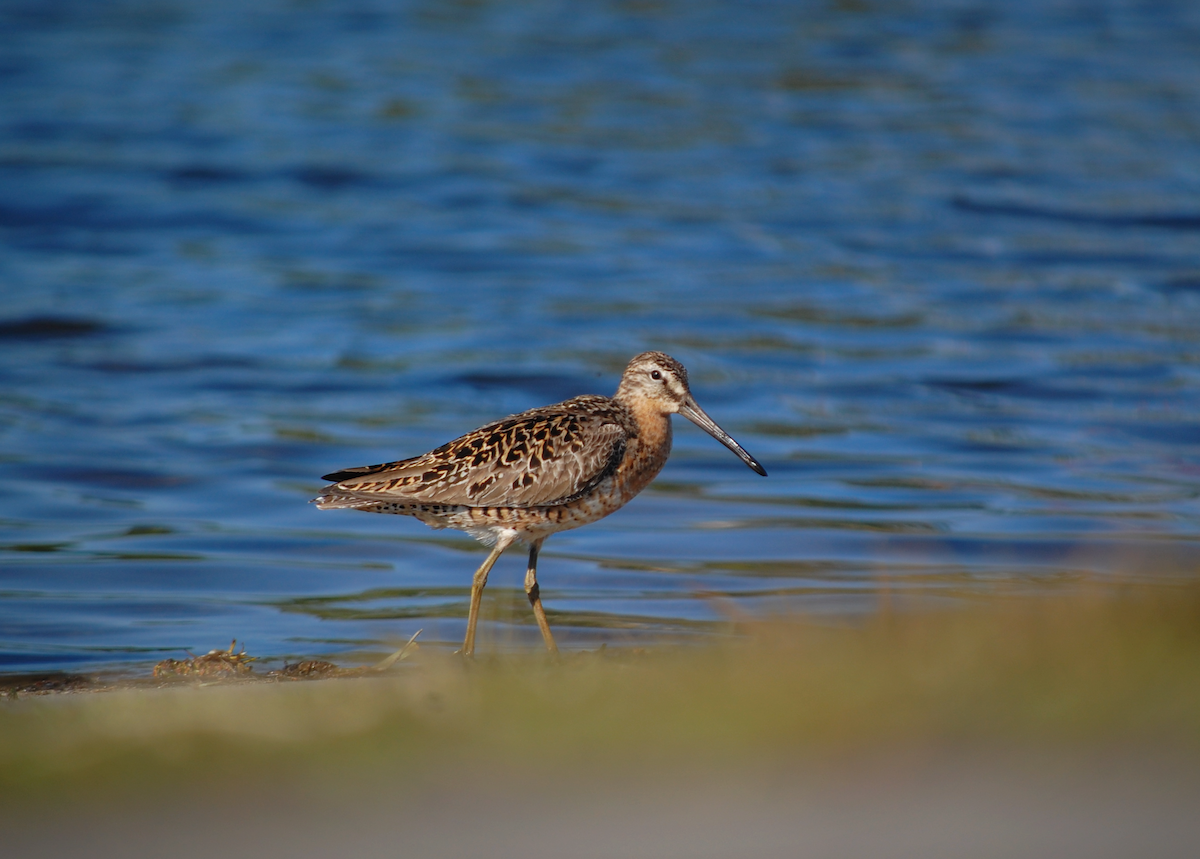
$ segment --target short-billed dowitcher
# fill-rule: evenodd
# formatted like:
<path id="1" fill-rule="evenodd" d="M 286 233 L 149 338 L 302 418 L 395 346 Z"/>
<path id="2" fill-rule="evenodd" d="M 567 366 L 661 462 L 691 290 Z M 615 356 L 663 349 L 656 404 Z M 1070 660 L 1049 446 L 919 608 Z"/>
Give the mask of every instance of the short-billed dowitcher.
<path id="1" fill-rule="evenodd" d="M 482 427 L 416 458 L 346 469 L 324 476 L 332 482 L 314 501 L 320 509 L 351 508 L 373 512 L 411 515 L 434 528 L 459 528 L 493 549 L 474 575 L 463 654 L 473 654 L 481 597 L 491 568 L 502 552 L 518 539 L 530 547 L 525 589 L 548 651 L 557 651 L 540 599 L 536 568 L 539 549 L 551 534 L 591 523 L 619 509 L 648 485 L 664 466 L 672 447 L 671 414 L 680 413 L 729 448 L 757 473 L 766 477 L 765 469 L 697 405 L 689 389 L 686 368 L 666 354 L 652 351 L 634 357 L 625 370 L 614 398 L 586 395 L 514 415 Z"/>

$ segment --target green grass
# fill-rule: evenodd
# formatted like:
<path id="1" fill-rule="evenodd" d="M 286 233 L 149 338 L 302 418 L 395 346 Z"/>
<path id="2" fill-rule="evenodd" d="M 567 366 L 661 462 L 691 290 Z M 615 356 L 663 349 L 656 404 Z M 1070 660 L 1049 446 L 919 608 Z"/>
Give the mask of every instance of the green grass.
<path id="1" fill-rule="evenodd" d="M 734 640 L 708 646 L 567 654 L 557 664 L 536 653 L 480 657 L 472 664 L 426 649 L 388 676 L 364 679 L 198 686 L 35 697 L 0 702 L 0 800 L 154 790 L 166 782 L 206 788 L 263 781 L 330 784 L 392 774 L 443 771 L 474 763 L 519 774 L 601 767 L 628 773 L 703 765 L 771 763 L 781 758 L 850 755 L 881 747 L 1023 745 L 1075 749 L 1147 745 L 1190 756 L 1200 752 L 1200 586 L 1106 589 L 1067 596 L 992 597 L 971 608 L 928 612 L 886 612 L 861 622 L 833 624 L 800 617 L 749 623 Z"/>

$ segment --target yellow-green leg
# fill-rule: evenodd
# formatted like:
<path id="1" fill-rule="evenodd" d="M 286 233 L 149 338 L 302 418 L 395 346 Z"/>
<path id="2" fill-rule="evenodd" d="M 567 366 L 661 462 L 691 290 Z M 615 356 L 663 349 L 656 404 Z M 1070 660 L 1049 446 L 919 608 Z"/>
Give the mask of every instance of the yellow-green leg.
<path id="1" fill-rule="evenodd" d="M 515 538 L 515 533 L 501 535 L 487 558 L 474 574 L 471 593 L 467 630 L 461 652 L 465 656 L 472 656 L 474 650 L 477 624 L 483 590 L 486 585 L 490 570 L 503 551 L 510 546 Z"/>
<path id="2" fill-rule="evenodd" d="M 550 630 L 546 616 L 540 600 L 540 589 L 536 579 L 536 563 L 543 539 L 534 542 L 531 546 L 528 565 L 525 581 L 525 589 L 547 649 L 551 654 L 556 654 L 558 650 Z"/>

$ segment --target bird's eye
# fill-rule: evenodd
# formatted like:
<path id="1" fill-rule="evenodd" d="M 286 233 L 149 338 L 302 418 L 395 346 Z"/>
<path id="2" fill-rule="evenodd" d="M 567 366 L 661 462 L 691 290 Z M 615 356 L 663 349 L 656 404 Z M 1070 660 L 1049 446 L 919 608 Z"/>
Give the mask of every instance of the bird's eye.
<path id="1" fill-rule="evenodd" d="M 659 370 L 653 370 L 650 374 L 651 378 L 655 380 L 662 380 L 662 375 Z"/>

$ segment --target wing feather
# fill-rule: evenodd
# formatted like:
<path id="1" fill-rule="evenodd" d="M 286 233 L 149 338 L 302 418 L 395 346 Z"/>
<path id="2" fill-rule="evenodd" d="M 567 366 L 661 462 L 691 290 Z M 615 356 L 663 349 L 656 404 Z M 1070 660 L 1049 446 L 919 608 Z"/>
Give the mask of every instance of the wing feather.
<path id="1" fill-rule="evenodd" d="M 326 477 L 337 482 L 326 488 L 323 498 L 342 507 L 401 501 L 434 504 L 519 508 L 557 505 L 586 494 L 617 469 L 624 455 L 632 423 L 620 405 L 604 397 L 579 397 L 572 400 L 515 415 L 477 429 L 422 456 L 397 462 L 342 470 Z"/>

